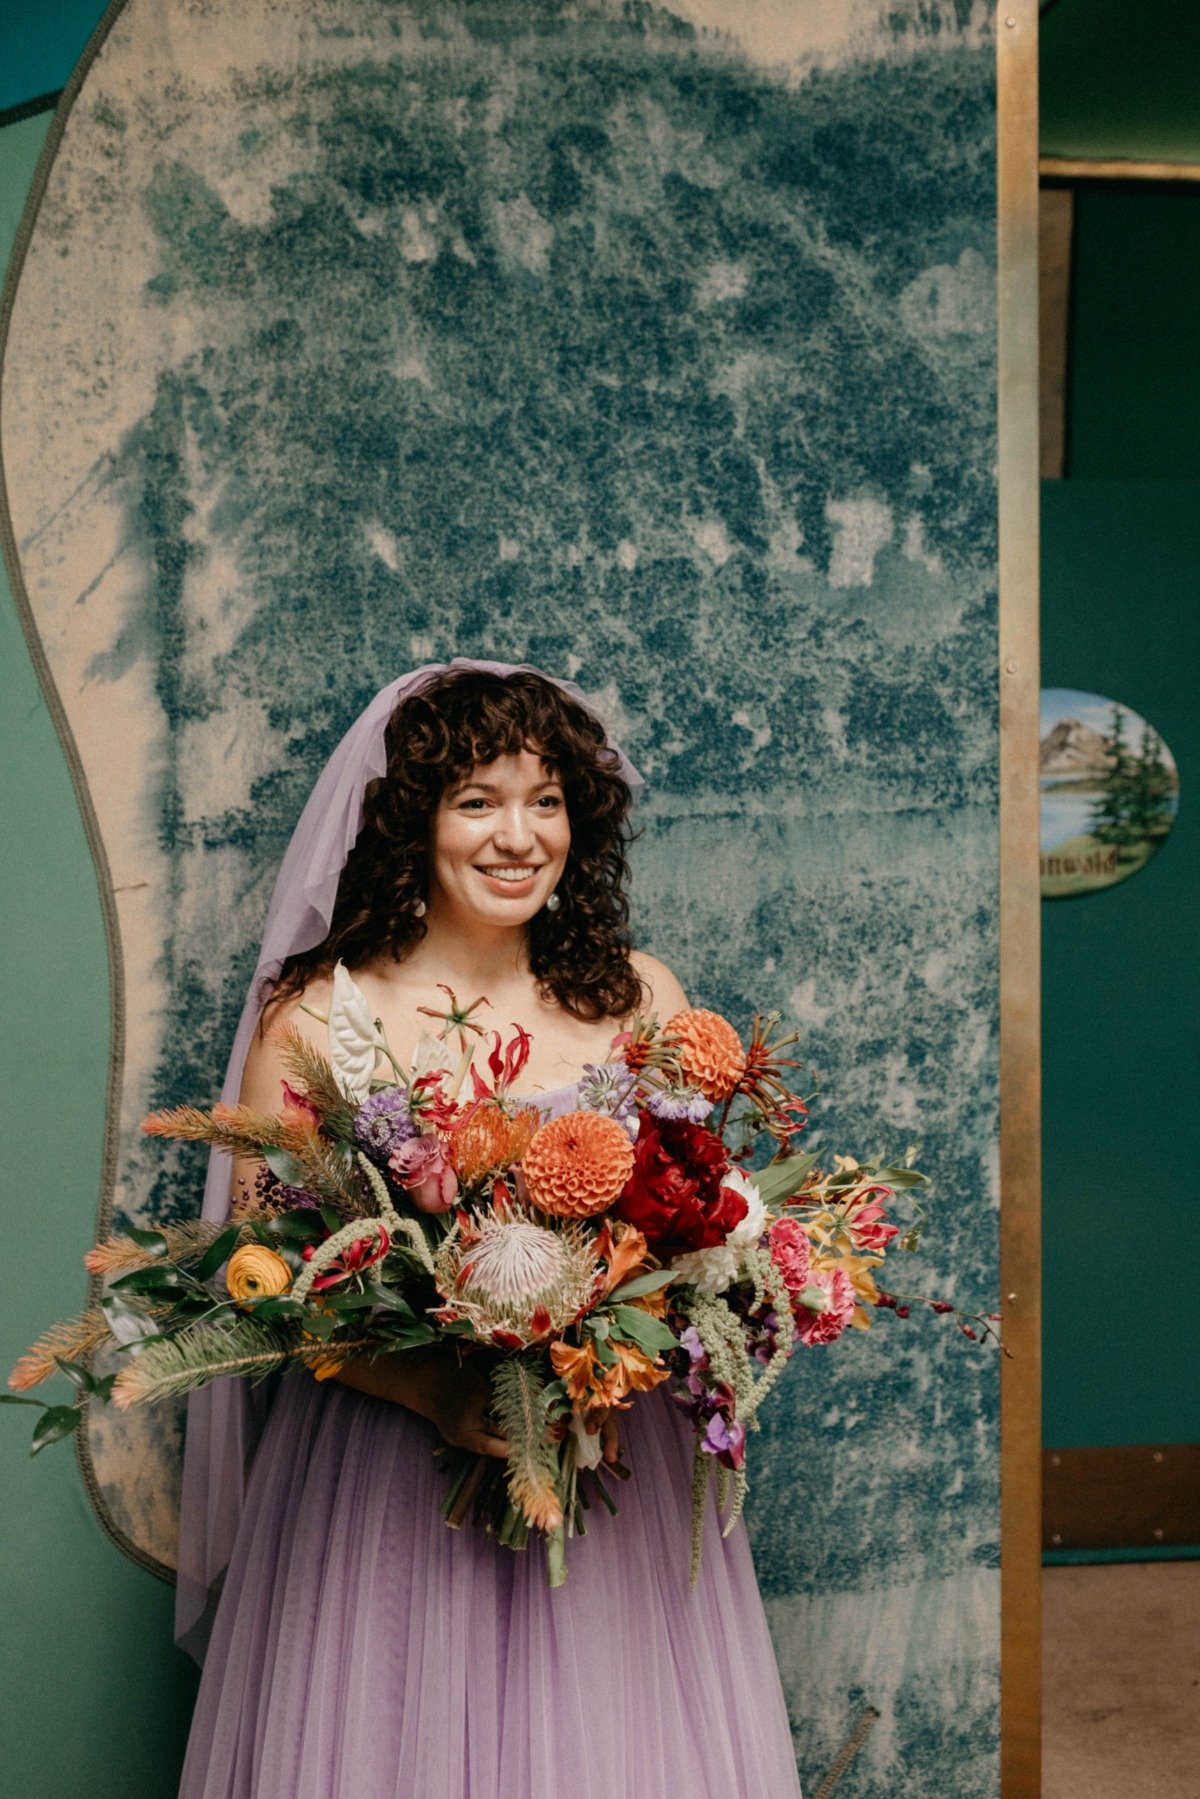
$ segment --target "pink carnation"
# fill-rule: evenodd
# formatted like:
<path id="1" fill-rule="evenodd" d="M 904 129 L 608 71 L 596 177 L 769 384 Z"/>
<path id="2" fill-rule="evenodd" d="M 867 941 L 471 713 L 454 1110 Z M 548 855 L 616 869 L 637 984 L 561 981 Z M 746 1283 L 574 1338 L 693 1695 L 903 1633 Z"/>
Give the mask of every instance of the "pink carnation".
<path id="1" fill-rule="evenodd" d="M 835 1341 L 849 1324 L 857 1302 L 853 1286 L 847 1274 L 840 1267 L 830 1270 L 810 1271 L 805 1286 L 822 1288 L 826 1298 L 826 1310 L 813 1312 L 803 1302 L 797 1305 L 795 1311 L 798 1334 L 803 1343 L 810 1346 Z"/>
<path id="2" fill-rule="evenodd" d="M 798 1220 L 785 1215 L 770 1226 L 769 1243 L 771 1256 L 789 1292 L 794 1297 L 809 1281 L 810 1248 L 807 1236 Z"/>

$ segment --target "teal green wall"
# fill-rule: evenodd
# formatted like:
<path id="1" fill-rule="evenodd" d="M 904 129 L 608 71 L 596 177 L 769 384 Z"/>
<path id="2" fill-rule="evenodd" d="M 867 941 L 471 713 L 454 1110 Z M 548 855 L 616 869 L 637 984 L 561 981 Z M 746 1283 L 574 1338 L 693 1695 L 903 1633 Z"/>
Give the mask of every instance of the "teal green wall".
<path id="1" fill-rule="evenodd" d="M 1045 1442 L 1055 1446 L 1187 1441 L 1200 1437 L 1200 1347 L 1192 1320 L 1197 1282 L 1196 1171 L 1200 1164 L 1200 910 L 1200 725 L 1195 676 L 1200 664 L 1200 483 L 1069 481 L 1043 483 L 1043 682 L 1119 697 L 1159 728 L 1181 768 L 1181 803 L 1175 830 L 1156 858 L 1136 876 L 1098 895 L 1044 903 L 1044 1170 Z"/>
<path id="2" fill-rule="evenodd" d="M 1200 306 L 1200 188 L 1129 182 L 1077 187 L 1071 300 L 1066 481 L 1043 483 L 1043 683 L 1096 691 L 1129 704 L 1161 730 L 1181 769 L 1181 812 L 1169 842 L 1145 871 L 1106 893 L 1044 904 L 1044 1439 L 1056 1447 L 1200 1439 L 1200 1356 L 1188 1317 L 1200 1270 L 1196 1220 L 1200 1053 L 1200 806 L 1200 741 L 1194 674 L 1200 663 Z M 1042 23 L 1041 146 L 1042 154 L 1200 161 L 1200 11 L 1161 0 L 1132 9 L 1122 0 L 1056 0 Z"/>
<path id="3" fill-rule="evenodd" d="M 67 768 L 27 652 L 13 600 L 0 562 L 0 916 L 0 982 L 6 1018 L 44 1020 L 38 1044 L 6 1040 L 0 1093 L 0 1140 L 4 1145 L 3 1222 L 6 1276 L 0 1308 L 0 1365 L 4 1370 L 47 1323 L 81 1308 L 86 1279 L 79 1259 L 88 1245 L 87 1219 L 99 1189 L 109 1037 L 108 966 L 96 880 Z M 27 1449 L 32 1410 L 5 1407 L 0 1413 L 0 1612 L 5 1623 L 0 1641 L 0 1790 L 25 1799 L 165 1799 L 175 1792 L 195 1687 L 195 1670 L 171 1643 L 172 1589 L 134 1566 L 105 1539 L 88 1502 L 69 1446 L 57 1445 L 30 1462 Z M 45 115 L 0 129 L 0 270 L 4 267 L 49 119 Z M 36 1235 L 27 1223 L 30 1197 L 37 1197 Z"/>
<path id="4" fill-rule="evenodd" d="M 1188 0 L 1048 0 L 1043 0 L 1040 28 L 1040 134 L 1042 155 L 1074 157 L 1112 157 L 1170 161 L 1200 160 L 1200 106 L 1196 105 L 1200 70 L 1200 9 Z"/>
<path id="5" fill-rule="evenodd" d="M 1071 323 L 1067 471 L 1070 478 L 1173 481 L 1200 477 L 1200 187 L 1129 184 L 1084 188 L 1077 194 Z M 1196 64 L 1196 92 L 1200 97 L 1200 56 Z"/>
<path id="6" fill-rule="evenodd" d="M 105 8 L 105 0 L 3 0 L 0 21 L 0 112 L 63 88 Z"/>

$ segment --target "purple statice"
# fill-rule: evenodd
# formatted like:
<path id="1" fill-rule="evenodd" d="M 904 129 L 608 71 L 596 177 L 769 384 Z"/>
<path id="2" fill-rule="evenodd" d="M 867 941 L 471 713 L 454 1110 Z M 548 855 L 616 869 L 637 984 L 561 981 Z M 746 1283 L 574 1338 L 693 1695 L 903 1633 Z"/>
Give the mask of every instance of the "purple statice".
<path id="1" fill-rule="evenodd" d="M 697 1125 L 705 1123 L 712 1109 L 711 1102 L 700 1092 L 692 1088 L 677 1086 L 670 1086 L 653 1090 L 646 1097 L 646 1109 L 657 1118 L 673 1121 L 687 1121 Z"/>
<path id="2" fill-rule="evenodd" d="M 416 1136 L 417 1131 L 406 1094 L 398 1088 L 387 1087 L 368 1098 L 359 1109 L 354 1120 L 354 1136 L 365 1149 L 385 1158 L 402 1144 Z"/>

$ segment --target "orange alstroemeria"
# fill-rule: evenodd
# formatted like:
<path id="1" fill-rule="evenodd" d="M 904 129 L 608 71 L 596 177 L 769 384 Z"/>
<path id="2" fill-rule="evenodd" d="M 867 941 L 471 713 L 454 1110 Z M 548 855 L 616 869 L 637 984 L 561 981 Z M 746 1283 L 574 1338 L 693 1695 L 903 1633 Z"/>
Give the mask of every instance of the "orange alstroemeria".
<path id="1" fill-rule="evenodd" d="M 606 1296 L 628 1280 L 649 1269 L 654 1264 L 648 1257 L 647 1243 L 643 1234 L 632 1226 L 620 1227 L 620 1235 L 615 1239 L 609 1219 L 605 1220 L 595 1242 L 597 1259 L 606 1263 L 606 1269 L 602 1279 L 599 1296 Z"/>
<path id="2" fill-rule="evenodd" d="M 670 1370 L 656 1361 L 635 1345 L 622 1342 L 613 1345 L 624 1380 L 621 1398 L 628 1392 L 639 1392 L 650 1391 L 669 1376 Z"/>
<path id="3" fill-rule="evenodd" d="M 591 1343 L 576 1347 L 560 1340 L 550 1344 L 550 1359 L 555 1372 L 563 1381 L 572 1404 L 577 1407 L 591 1395 L 595 1382 L 595 1367 L 594 1352 Z"/>

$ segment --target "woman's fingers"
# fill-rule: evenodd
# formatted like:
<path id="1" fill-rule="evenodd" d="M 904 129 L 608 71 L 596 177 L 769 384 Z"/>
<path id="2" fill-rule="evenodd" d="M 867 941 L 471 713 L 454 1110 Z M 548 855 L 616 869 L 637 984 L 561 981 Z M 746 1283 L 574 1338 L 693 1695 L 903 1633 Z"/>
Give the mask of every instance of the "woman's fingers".
<path id="1" fill-rule="evenodd" d="M 601 1440 L 603 1459 L 607 1462 L 615 1462 L 619 1456 L 619 1444 L 616 1419 L 611 1413 L 605 1417 L 601 1427 Z"/>
<path id="2" fill-rule="evenodd" d="M 481 1429 L 471 1433 L 470 1437 L 464 1446 L 476 1453 L 506 1459 L 508 1451 L 507 1441 L 485 1430 Z"/>

